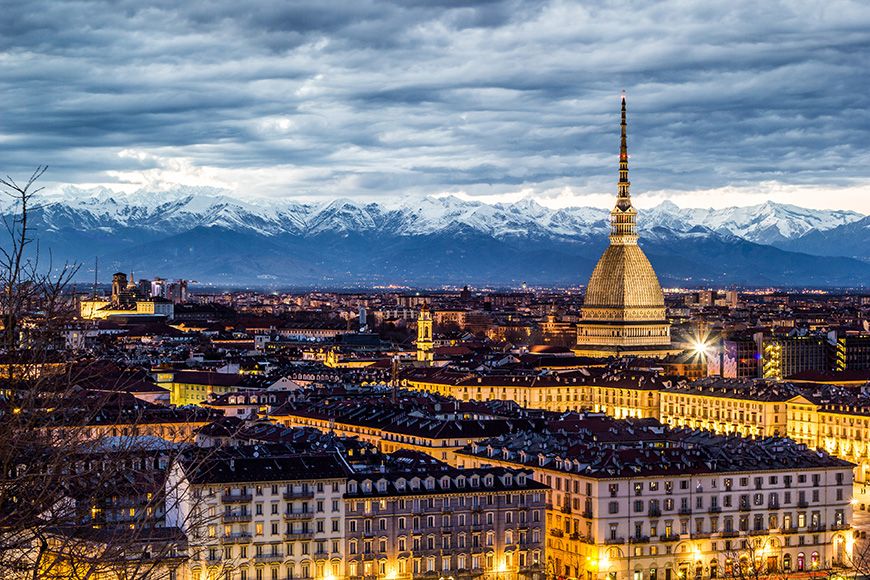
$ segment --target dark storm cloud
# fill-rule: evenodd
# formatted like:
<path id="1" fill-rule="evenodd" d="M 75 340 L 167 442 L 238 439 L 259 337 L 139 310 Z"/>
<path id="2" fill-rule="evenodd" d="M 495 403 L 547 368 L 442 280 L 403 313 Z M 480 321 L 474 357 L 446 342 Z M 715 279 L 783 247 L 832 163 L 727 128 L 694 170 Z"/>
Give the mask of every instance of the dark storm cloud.
<path id="1" fill-rule="evenodd" d="M 241 3 L 219 0 L 207 3 L 94 1 L 6 3 L 0 26 L 0 86 L 4 95 L 0 127 L 2 171 L 22 174 L 38 163 L 50 164 L 54 182 L 155 184 L 180 180 L 238 187 L 242 193 L 369 196 L 449 191 L 493 195 L 527 191 L 546 198 L 569 186 L 578 194 L 612 190 L 618 91 L 629 90 L 633 179 L 637 191 L 691 192 L 733 186 L 751 189 L 762 182 L 815 186 L 821 190 L 870 182 L 867 132 L 870 127 L 867 64 L 870 60 L 870 9 L 862 2 L 624 2 L 592 3 L 493 0 L 489 2 L 359 0 L 339 3 L 318 1 Z"/>

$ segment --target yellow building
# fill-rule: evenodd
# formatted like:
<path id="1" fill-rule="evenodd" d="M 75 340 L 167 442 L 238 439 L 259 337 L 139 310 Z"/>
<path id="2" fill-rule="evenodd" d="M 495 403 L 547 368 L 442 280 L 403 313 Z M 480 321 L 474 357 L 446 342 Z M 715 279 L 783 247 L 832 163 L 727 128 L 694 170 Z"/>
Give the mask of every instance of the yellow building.
<path id="1" fill-rule="evenodd" d="M 632 417 L 659 418 L 659 390 L 664 386 L 659 377 L 652 373 L 638 371 L 628 372 L 599 371 L 593 374 L 587 369 L 543 376 L 535 374 L 479 376 L 474 374 L 438 369 L 411 369 L 402 376 L 402 383 L 406 388 L 448 396 L 464 401 L 510 400 L 524 407 L 558 412 L 588 410 L 604 413 L 619 418 Z"/>
<path id="2" fill-rule="evenodd" d="M 820 448 L 833 455 L 856 464 L 854 472 L 856 487 L 860 487 L 860 493 L 855 494 L 859 501 L 867 495 L 866 488 L 870 474 L 870 407 L 816 401 L 810 396 L 798 396 L 788 401 L 788 430 L 787 435 L 796 441 L 804 444 L 811 448 Z M 867 500 L 865 500 L 862 510 L 868 509 Z"/>
<path id="3" fill-rule="evenodd" d="M 787 431 L 787 421 L 786 402 L 795 397 L 795 390 L 785 385 L 776 386 L 764 383 L 759 385 L 750 382 L 722 379 L 712 379 L 688 384 L 675 385 L 661 391 L 660 413 L 659 418 L 661 422 L 672 426 L 706 430 L 721 434 L 737 434 L 748 437 L 783 436 Z"/>
<path id="4" fill-rule="evenodd" d="M 174 316 L 174 303 L 160 297 L 138 300 L 128 305 L 118 305 L 107 299 L 101 298 L 80 301 L 79 313 L 81 318 L 89 320 L 100 319 L 105 319 L 115 316 L 129 316 L 133 315 L 144 316 L 164 316 L 170 321 Z"/>
<path id="5" fill-rule="evenodd" d="M 246 388 L 257 389 L 260 385 L 245 386 L 245 380 L 251 376 L 238 374 L 188 370 L 155 372 L 155 378 L 158 385 L 170 390 L 170 404 L 175 406 L 198 405 L 213 396 L 218 396 L 238 391 Z"/>
<path id="6" fill-rule="evenodd" d="M 330 348 L 325 354 L 324 365 L 329 368 L 364 368 L 369 367 L 381 361 L 383 359 L 373 358 L 359 358 L 342 356 L 338 349 L 334 348 Z"/>

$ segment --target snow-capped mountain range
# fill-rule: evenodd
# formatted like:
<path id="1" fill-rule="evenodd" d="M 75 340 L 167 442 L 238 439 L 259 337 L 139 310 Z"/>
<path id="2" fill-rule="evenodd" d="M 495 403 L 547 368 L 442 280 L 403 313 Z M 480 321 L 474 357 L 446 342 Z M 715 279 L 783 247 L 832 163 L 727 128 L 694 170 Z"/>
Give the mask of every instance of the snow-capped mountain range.
<path id="1" fill-rule="evenodd" d="M 35 218 L 42 247 L 51 247 L 56 255 L 84 262 L 100 256 L 121 270 L 137 269 L 145 275 L 185 276 L 214 281 L 271 280 L 301 284 L 388 281 L 411 283 L 457 282 L 474 276 L 476 282 L 582 282 L 607 240 L 609 208 L 576 207 L 553 210 L 528 199 L 512 204 L 490 204 L 451 197 L 426 197 L 379 203 L 364 203 L 348 199 L 312 203 L 285 199 L 240 199 L 217 189 L 180 187 L 166 191 L 115 192 L 105 189 L 84 190 L 71 188 L 42 196 Z M 826 248 L 843 248 L 834 254 L 867 259 L 865 247 L 855 251 L 833 242 L 840 230 L 860 235 L 867 217 L 851 211 L 814 210 L 776 203 L 716 210 L 684 209 L 666 201 L 656 207 L 640 211 L 638 221 L 642 242 L 665 282 L 744 282 L 771 283 L 860 285 L 870 281 L 869 266 L 861 261 L 814 260 L 811 248 L 799 247 L 801 253 L 781 251 L 812 236 L 825 235 Z"/>
<path id="2" fill-rule="evenodd" d="M 533 231 L 555 236 L 575 236 L 596 235 L 607 229 L 608 208 L 574 207 L 552 210 L 528 199 L 512 204 L 490 204 L 451 197 L 427 197 L 391 203 L 360 203 L 346 198 L 317 203 L 306 203 L 281 199 L 259 199 L 241 200 L 216 189 L 204 188 L 180 188 L 163 192 L 142 191 L 126 194 L 103 189 L 87 190 L 68 188 L 61 193 L 47 196 L 42 201 L 47 229 L 63 228 L 72 215 L 95 227 L 110 228 L 138 227 L 175 232 L 196 227 L 221 227 L 251 231 L 270 236 L 289 233 L 312 235 L 327 232 L 389 231 L 399 235 L 426 235 L 450 230 L 459 224 L 496 237 L 525 235 Z M 769 202 L 761 205 L 720 209 L 683 209 L 667 201 L 651 209 L 641 210 L 638 220 L 641 231 L 662 227 L 686 232 L 697 226 L 761 243 L 771 243 L 798 238 L 811 231 L 825 231 L 865 218 L 857 212 L 838 210 L 816 210 Z"/>

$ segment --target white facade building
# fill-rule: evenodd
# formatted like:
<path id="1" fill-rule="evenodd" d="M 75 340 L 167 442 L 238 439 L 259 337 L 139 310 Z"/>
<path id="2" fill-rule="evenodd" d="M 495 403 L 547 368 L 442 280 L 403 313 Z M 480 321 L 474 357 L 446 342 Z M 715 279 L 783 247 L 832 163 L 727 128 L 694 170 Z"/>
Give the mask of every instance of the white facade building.
<path id="1" fill-rule="evenodd" d="M 346 485 L 346 476 L 340 459 L 332 455 L 258 458 L 252 457 L 189 460 L 174 465 L 167 486 L 167 508 L 166 525 L 179 527 L 186 533 L 189 543 L 189 567 L 192 579 L 231 578 L 235 580 L 332 580 L 344 577 L 344 496 Z"/>

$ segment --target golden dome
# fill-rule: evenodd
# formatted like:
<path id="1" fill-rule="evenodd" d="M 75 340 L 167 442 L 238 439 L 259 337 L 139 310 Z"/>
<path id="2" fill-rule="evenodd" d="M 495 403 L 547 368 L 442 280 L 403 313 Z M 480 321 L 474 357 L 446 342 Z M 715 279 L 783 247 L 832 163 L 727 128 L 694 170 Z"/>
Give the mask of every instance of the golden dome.
<path id="1" fill-rule="evenodd" d="M 664 299 L 660 284 L 651 264 L 639 246 L 635 244 L 611 244 L 605 251 L 599 260 L 589 281 L 582 310 L 582 319 L 587 320 L 635 320 L 660 321 L 665 319 Z"/>
<path id="2" fill-rule="evenodd" d="M 610 244 L 599 260 L 589 281 L 577 330 L 577 343 L 574 353 L 583 356 L 619 356 L 626 355 L 663 356 L 673 351 L 670 344 L 670 325 L 666 318 L 663 293 L 658 279 L 649 261 L 639 246 L 636 225 L 637 212 L 631 202 L 628 169 L 626 103 L 623 94 L 621 116 L 621 135 L 616 205 L 611 212 Z"/>

